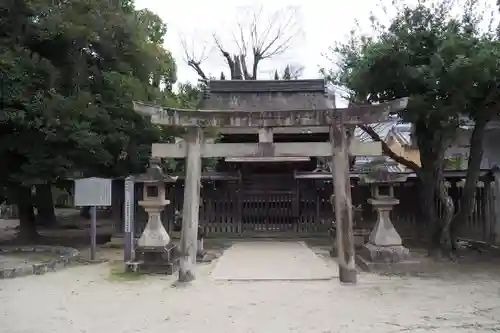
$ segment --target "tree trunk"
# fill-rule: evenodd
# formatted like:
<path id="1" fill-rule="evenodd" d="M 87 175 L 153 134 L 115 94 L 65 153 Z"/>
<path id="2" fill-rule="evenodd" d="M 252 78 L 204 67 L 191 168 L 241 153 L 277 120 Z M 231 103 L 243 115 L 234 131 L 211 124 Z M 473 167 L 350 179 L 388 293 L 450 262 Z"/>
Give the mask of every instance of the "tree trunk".
<path id="1" fill-rule="evenodd" d="M 438 198 L 441 203 L 442 211 L 442 215 L 440 216 L 441 224 L 440 222 L 441 230 L 440 237 L 439 241 L 442 252 L 448 256 L 450 256 L 452 252 L 453 245 L 452 244 L 450 230 L 451 224 L 453 220 L 455 210 L 453 201 L 448 192 L 446 185 L 445 180 L 441 173 L 440 177 L 437 194 Z"/>
<path id="2" fill-rule="evenodd" d="M 452 243 L 452 249 L 456 251 L 456 242 L 459 229 L 466 224 L 473 210 L 476 191 L 476 185 L 479 179 L 481 168 L 480 170 L 483 154 L 483 144 L 485 133 L 485 129 L 488 119 L 484 117 L 475 119 L 476 123 L 470 139 L 470 145 L 469 158 L 465 184 L 460 200 L 459 211 L 451 223 L 450 232 L 450 239 Z"/>
<path id="3" fill-rule="evenodd" d="M 42 184 L 36 185 L 36 196 L 37 218 L 37 222 L 41 225 L 47 227 L 52 227 L 56 225 L 56 218 L 52 193 L 52 187 L 50 183 L 48 184 Z"/>
<path id="4" fill-rule="evenodd" d="M 422 212 L 421 216 L 424 229 L 427 230 L 429 246 L 429 253 L 433 252 L 435 248 L 439 245 L 440 232 L 438 220 L 437 210 L 435 198 L 436 198 L 436 182 L 433 176 L 432 170 L 430 171 L 422 169 L 422 179 L 420 179 L 421 184 L 420 193 Z"/>
<path id="5" fill-rule="evenodd" d="M 20 230 L 18 236 L 19 240 L 26 242 L 32 242 L 36 240 L 39 236 L 36 230 L 35 216 L 34 212 L 33 197 L 31 192 L 33 188 L 29 187 L 21 186 L 15 189 L 15 198 L 19 213 L 20 225 Z"/>
<path id="6" fill-rule="evenodd" d="M 442 134 L 431 129 L 427 124 L 419 123 L 416 127 L 418 133 L 417 138 L 420 152 L 421 168 L 420 176 L 421 180 L 421 191 L 422 209 L 424 220 L 426 224 L 429 236 L 429 254 L 433 254 L 436 250 L 440 248 L 442 225 L 437 209 L 436 200 L 439 196 L 438 190 L 441 179 L 446 143 L 443 139 Z"/>

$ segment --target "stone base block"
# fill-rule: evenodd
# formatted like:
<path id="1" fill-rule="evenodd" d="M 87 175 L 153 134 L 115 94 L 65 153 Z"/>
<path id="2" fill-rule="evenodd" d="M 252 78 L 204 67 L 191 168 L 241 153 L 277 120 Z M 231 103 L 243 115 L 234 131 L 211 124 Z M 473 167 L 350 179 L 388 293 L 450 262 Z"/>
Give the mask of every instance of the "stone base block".
<path id="1" fill-rule="evenodd" d="M 389 274 L 406 274 L 410 275 L 419 273 L 423 271 L 424 266 L 422 262 L 414 259 L 397 262 L 373 262 L 368 260 L 361 255 L 358 254 L 356 257 L 356 265 L 362 270 L 366 272 L 371 272 Z"/>
<path id="2" fill-rule="evenodd" d="M 136 249 L 136 260 L 139 264 L 134 267 L 130 267 L 130 270 L 134 270 L 142 273 L 153 274 L 163 274 L 170 275 L 176 272 L 179 267 L 179 255 L 176 245 L 170 244 L 165 247 L 140 247 Z"/>
<path id="3" fill-rule="evenodd" d="M 358 283 L 357 282 L 357 269 L 349 269 L 339 266 L 339 279 L 341 283 L 354 284 Z"/>
<path id="4" fill-rule="evenodd" d="M 176 260 L 176 261 L 168 263 L 160 264 L 153 264 L 155 265 L 148 264 L 141 262 L 139 266 L 139 271 L 140 273 L 151 274 L 157 274 L 172 275 L 176 272 L 178 271 L 179 267 L 178 260 Z"/>
<path id="5" fill-rule="evenodd" d="M 390 263 L 395 263 L 403 261 L 410 259 L 410 254 L 408 249 L 401 245 L 395 246 L 379 246 L 369 243 L 367 243 L 361 248 L 359 252 L 361 256 L 369 261 L 373 262 Z"/>
<path id="6" fill-rule="evenodd" d="M 141 262 L 135 261 L 137 262 L 125 262 L 125 271 L 131 273 L 157 274 L 172 275 L 178 270 L 178 263 L 174 262 L 154 265 L 148 264 L 143 263 L 145 262 Z"/>

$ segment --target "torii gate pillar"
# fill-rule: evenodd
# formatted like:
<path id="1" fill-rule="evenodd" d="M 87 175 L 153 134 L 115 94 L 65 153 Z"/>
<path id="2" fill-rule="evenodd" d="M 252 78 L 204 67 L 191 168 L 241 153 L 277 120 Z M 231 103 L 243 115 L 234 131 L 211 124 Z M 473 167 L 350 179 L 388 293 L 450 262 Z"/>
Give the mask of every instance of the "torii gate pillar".
<path id="1" fill-rule="evenodd" d="M 339 268 L 339 278 L 340 282 L 354 284 L 357 282 L 357 272 L 355 262 L 355 246 L 353 228 L 352 203 L 349 175 L 348 154 L 348 138 L 347 129 L 341 121 L 332 124 L 330 128 L 330 139 L 332 146 L 332 173 L 334 189 L 334 198 L 333 202 L 335 209 L 337 257 Z"/>
<path id="2" fill-rule="evenodd" d="M 184 188 L 183 215 L 180 248 L 180 258 L 179 281 L 184 282 L 194 281 L 195 275 L 194 269 L 196 264 L 197 244 L 197 234 L 199 219 L 201 168 L 201 146 L 203 139 L 203 132 L 202 128 L 196 127 L 190 127 L 185 138 L 187 145 L 187 159 L 186 174 Z"/>

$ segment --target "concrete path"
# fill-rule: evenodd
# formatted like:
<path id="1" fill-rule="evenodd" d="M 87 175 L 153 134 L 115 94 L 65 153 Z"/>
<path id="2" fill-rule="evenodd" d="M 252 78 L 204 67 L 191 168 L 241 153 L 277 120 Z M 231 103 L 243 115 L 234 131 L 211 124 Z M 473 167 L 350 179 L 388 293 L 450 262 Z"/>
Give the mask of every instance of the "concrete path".
<path id="1" fill-rule="evenodd" d="M 318 256 L 302 242 L 242 242 L 235 244 L 224 252 L 222 256 L 218 261 L 211 275 L 216 280 L 237 280 L 244 281 L 273 280 L 327 280 L 338 276 L 335 264 L 328 266 L 325 260 Z"/>

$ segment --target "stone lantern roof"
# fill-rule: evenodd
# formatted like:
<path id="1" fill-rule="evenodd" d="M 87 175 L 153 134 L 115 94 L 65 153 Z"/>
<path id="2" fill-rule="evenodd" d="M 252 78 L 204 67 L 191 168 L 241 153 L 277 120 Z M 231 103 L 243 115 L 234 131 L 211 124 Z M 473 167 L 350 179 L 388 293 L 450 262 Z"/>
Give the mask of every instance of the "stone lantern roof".
<path id="1" fill-rule="evenodd" d="M 144 174 L 136 176 L 134 180 L 137 182 L 146 183 L 175 182 L 178 177 L 165 174 L 162 169 L 160 165 L 160 160 L 153 158 L 150 161 L 150 165 Z"/>

